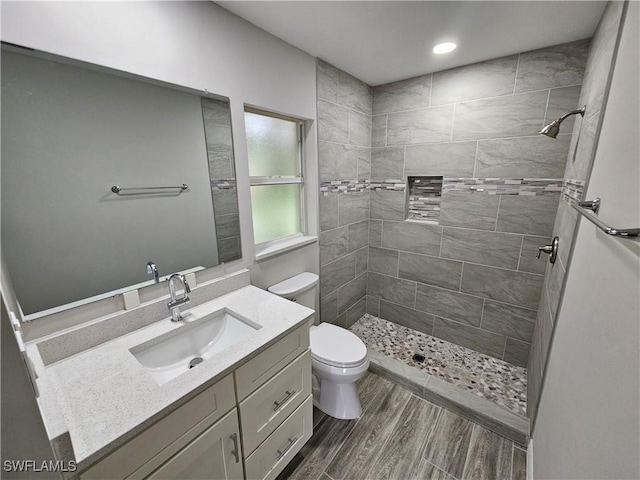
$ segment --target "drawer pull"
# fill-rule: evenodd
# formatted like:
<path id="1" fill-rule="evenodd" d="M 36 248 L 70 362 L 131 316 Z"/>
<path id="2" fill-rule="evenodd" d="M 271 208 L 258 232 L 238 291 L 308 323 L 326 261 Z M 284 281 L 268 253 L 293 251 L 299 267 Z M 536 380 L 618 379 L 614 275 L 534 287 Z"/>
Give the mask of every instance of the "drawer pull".
<path id="1" fill-rule="evenodd" d="M 235 458 L 236 463 L 239 463 L 240 461 L 239 451 L 238 446 L 238 439 L 237 434 L 233 433 L 230 437 L 233 443 L 234 448 L 233 449 L 231 453 Z"/>
<path id="2" fill-rule="evenodd" d="M 297 393 L 296 390 L 290 390 L 292 391 L 287 390 L 285 396 L 280 402 L 274 401 L 274 406 L 273 411 L 276 411 L 280 409 L 291 397 Z"/>
<path id="3" fill-rule="evenodd" d="M 293 438 L 288 438 L 288 442 L 286 446 L 281 450 L 277 450 L 277 460 L 279 461 L 290 449 L 296 442 L 298 440 L 298 436 Z"/>

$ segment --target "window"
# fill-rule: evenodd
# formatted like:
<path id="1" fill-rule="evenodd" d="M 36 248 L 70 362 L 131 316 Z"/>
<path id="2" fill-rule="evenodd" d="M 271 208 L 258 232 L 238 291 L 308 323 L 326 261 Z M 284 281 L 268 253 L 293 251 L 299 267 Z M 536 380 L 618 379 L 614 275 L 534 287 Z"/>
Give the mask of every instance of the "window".
<path id="1" fill-rule="evenodd" d="M 245 114 L 245 122 L 247 141 L 253 217 L 254 240 L 257 245 L 263 245 L 278 240 L 304 233 L 303 205 L 302 144 L 302 131 L 303 125 L 301 121 L 246 109 Z"/>

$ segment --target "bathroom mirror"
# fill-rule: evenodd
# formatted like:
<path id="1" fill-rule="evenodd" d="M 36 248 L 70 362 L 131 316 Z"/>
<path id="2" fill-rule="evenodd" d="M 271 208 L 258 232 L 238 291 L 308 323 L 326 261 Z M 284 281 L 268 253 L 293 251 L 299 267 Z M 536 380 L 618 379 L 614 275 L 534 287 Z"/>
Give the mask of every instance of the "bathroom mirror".
<path id="1" fill-rule="evenodd" d="M 4 259 L 22 309 L 28 319 L 43 315 L 44 311 L 90 298 L 96 299 L 155 282 L 147 272 L 147 262 L 155 262 L 161 279 L 172 273 L 194 271 L 240 258 L 240 238 L 229 104 L 227 99 L 63 59 L 25 54 L 12 47 L 2 47 L 2 111 L 1 240 Z"/>

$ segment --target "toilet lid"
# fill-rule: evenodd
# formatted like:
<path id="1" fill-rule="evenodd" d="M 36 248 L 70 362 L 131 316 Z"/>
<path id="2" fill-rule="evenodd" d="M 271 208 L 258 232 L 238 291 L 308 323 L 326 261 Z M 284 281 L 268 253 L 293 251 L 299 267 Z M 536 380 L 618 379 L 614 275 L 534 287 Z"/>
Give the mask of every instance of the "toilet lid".
<path id="1" fill-rule="evenodd" d="M 345 329 L 329 323 L 322 323 L 310 330 L 310 342 L 312 357 L 324 364 L 341 367 L 347 367 L 359 365 L 365 360 L 367 353 L 366 345 L 353 333 Z"/>

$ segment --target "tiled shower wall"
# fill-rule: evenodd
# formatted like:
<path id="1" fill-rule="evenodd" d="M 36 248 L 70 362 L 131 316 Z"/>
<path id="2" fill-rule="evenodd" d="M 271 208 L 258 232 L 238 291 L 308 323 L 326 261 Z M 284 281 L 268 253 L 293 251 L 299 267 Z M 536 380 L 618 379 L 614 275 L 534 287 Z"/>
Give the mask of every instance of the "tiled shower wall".
<path id="1" fill-rule="evenodd" d="M 405 191 L 371 190 L 371 209 L 367 312 L 518 365 L 527 365 L 541 290 L 546 257 L 536 261 L 537 246 L 548 245 L 552 231 L 571 137 L 570 126 L 555 140 L 536 134 L 545 123 L 577 107 L 589 44 L 588 40 L 502 58 L 380 86 L 374 87 L 371 184 L 384 180 L 390 184 L 401 184 L 411 175 L 440 175 L 444 178 L 438 226 L 405 222 Z"/>
<path id="2" fill-rule="evenodd" d="M 317 69 L 318 89 L 318 126 L 319 170 L 321 186 L 320 203 L 320 272 L 321 320 L 348 328 L 365 313 L 365 300 L 367 285 L 368 236 L 369 228 L 369 195 L 368 185 L 370 176 L 372 90 L 365 83 L 319 60 Z"/>
<path id="3" fill-rule="evenodd" d="M 571 136 L 564 132 L 555 141 L 536 133 L 547 122 L 577 107 L 589 42 L 580 41 L 378 86 L 373 89 L 321 61 L 318 65 L 319 155 L 321 182 L 321 318 L 348 327 L 360 316 L 366 306 L 367 312 L 522 366 L 527 364 L 542 286 L 546 259 L 535 261 L 536 247 L 550 243 Z M 406 221 L 405 178 L 416 175 L 444 176 L 439 225 Z M 366 145 L 364 129 L 372 121 L 371 149 Z M 573 119 L 562 125 L 569 133 Z M 360 236 L 368 229 L 368 243 Z"/>
<path id="4" fill-rule="evenodd" d="M 623 2 L 609 2 L 593 38 L 586 66 L 583 86 L 578 105 L 586 105 L 586 116 L 575 125 L 564 176 L 575 184 L 583 184 L 588 181 L 598 138 L 599 128 L 602 117 L 610 73 L 623 12 Z M 553 265 L 547 264 L 545 276 L 528 367 L 528 380 L 527 405 L 529 418 L 534 419 L 543 379 L 543 374 L 547 359 L 565 275 L 569 260 L 569 254 L 578 217 L 578 213 L 563 199 L 559 204 L 558 212 L 552 234 L 560 237 L 558 261 Z"/>

